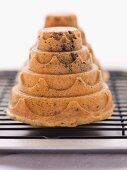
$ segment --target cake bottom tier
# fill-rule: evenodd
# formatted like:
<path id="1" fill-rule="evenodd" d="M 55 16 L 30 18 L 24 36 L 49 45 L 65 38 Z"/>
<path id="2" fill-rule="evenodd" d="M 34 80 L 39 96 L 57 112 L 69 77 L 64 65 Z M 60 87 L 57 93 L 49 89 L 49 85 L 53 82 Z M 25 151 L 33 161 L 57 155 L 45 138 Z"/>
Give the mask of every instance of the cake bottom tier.
<path id="1" fill-rule="evenodd" d="M 41 126 L 49 126 L 47 127 L 61 126 L 72 127 L 83 124 L 87 124 L 93 122 L 101 120 L 108 118 L 112 114 L 114 105 L 113 104 L 112 100 L 112 96 L 109 90 L 105 84 L 105 87 L 100 91 L 93 94 L 78 97 L 58 98 L 54 98 L 36 97 L 24 94 L 18 90 L 17 86 L 14 87 L 12 91 L 9 107 L 8 111 L 8 115 L 12 118 L 32 125 Z"/>

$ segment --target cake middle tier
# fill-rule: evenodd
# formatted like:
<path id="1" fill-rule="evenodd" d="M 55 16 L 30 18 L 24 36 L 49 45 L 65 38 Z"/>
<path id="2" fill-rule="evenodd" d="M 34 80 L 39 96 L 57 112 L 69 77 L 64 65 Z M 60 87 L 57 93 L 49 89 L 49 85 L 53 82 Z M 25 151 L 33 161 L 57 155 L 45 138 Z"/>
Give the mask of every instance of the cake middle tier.
<path id="1" fill-rule="evenodd" d="M 90 69 L 91 68 L 92 60 L 92 56 L 87 47 L 83 46 L 80 50 L 69 52 L 44 52 L 40 50 L 37 49 L 35 45 L 30 51 L 30 55 L 28 65 L 29 69 L 37 73 L 46 74 L 67 74 L 78 73 L 86 71 Z"/>
<path id="2" fill-rule="evenodd" d="M 56 75 L 41 74 L 37 74 L 33 72 L 28 70 L 27 68 L 23 69 L 19 75 L 19 81 L 18 86 L 19 90 L 27 94 L 34 95 L 32 96 L 49 97 L 68 97 L 84 95 L 94 93 L 102 89 L 103 83 L 101 73 L 102 72 L 98 70 L 96 65 L 92 64 L 92 69 L 86 72 L 74 74 Z"/>

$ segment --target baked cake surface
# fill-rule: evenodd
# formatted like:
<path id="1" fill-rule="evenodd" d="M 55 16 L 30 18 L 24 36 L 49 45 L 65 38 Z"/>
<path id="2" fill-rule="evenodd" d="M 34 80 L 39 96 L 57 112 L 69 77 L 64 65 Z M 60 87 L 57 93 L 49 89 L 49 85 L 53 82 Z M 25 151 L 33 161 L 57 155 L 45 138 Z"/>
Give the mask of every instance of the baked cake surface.
<path id="1" fill-rule="evenodd" d="M 103 69 L 99 61 L 95 55 L 91 45 L 88 42 L 86 38 L 85 32 L 83 30 L 78 24 L 78 20 L 75 14 L 71 13 L 51 13 L 47 15 L 45 19 L 45 23 L 44 27 L 56 27 L 60 26 L 69 27 L 75 27 L 79 29 L 81 33 L 82 41 L 83 45 L 87 46 L 90 51 L 92 55 L 93 62 L 98 66 L 101 71 L 102 69 L 102 75 L 104 80 L 107 81 L 109 78 L 109 73 L 107 71 L 103 70 Z"/>
<path id="2" fill-rule="evenodd" d="M 97 66 L 93 62 L 92 56 L 87 46 L 82 45 L 81 33 L 78 29 L 70 27 L 66 28 L 66 27 L 45 28 L 38 32 L 37 44 L 33 46 L 30 51 L 29 59 L 26 66 L 21 70 L 18 76 L 18 81 L 17 85 L 13 88 L 11 93 L 8 114 L 12 118 L 32 125 L 41 126 L 47 126 L 51 127 L 58 126 L 68 126 L 66 127 L 76 126 L 81 124 L 85 124 L 105 119 L 111 115 L 113 111 L 112 95 L 102 77 L 102 73 Z M 71 48 L 71 40 L 75 43 L 75 48 Z M 66 49 L 62 49 L 61 46 L 64 42 Z M 71 37 L 69 36 L 71 31 Z M 55 39 L 54 36 L 54 32 L 55 34 Z"/>

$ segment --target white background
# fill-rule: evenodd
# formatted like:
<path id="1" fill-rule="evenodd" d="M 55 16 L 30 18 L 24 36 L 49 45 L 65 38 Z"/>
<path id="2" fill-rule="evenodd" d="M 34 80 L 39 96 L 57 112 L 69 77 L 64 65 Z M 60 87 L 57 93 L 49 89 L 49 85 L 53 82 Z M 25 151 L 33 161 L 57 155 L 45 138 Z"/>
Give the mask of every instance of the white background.
<path id="1" fill-rule="evenodd" d="M 118 69 L 125 68 L 126 70 L 127 60 L 127 0 L 62 0 L 4 0 L 0 0 L 0 69 L 17 68 L 23 65 L 24 61 L 28 58 L 28 53 L 29 49 L 34 43 L 36 39 L 38 29 L 43 26 L 44 20 L 45 15 L 49 12 L 72 12 L 78 15 L 79 22 L 80 26 L 85 30 L 88 40 L 92 45 L 94 49 L 96 55 L 100 60 L 103 65 L 108 68 Z"/>
<path id="2" fill-rule="evenodd" d="M 28 56 L 28 51 L 31 46 L 35 42 L 38 29 L 43 25 L 44 17 L 48 12 L 61 11 L 71 11 L 77 14 L 80 24 L 84 29 L 86 33 L 87 37 L 89 41 L 93 46 L 95 52 L 105 67 L 119 69 L 125 68 L 126 70 L 127 60 L 127 0 L 0 0 L 0 69 L 11 69 L 18 68 L 23 65 L 24 62 Z M 75 169 L 81 170 L 85 169 L 94 170 L 117 170 L 115 169 L 123 170 L 127 170 L 127 159 L 126 155 L 111 155 L 107 154 L 101 155 L 87 155 L 83 154 L 79 155 L 66 154 L 60 155 L 40 154 L 36 155 L 32 154 L 10 154 L 6 155 L 0 155 L 0 169 L 17 170 L 36 169 L 55 170 L 59 169 L 64 170 L 77 170 Z"/>

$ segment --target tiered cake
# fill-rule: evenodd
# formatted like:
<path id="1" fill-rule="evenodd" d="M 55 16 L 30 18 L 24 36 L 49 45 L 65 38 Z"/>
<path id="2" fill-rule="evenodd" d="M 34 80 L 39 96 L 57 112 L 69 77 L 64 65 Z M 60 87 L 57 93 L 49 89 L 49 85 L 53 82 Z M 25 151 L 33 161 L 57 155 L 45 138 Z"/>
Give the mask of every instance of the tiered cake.
<path id="1" fill-rule="evenodd" d="M 91 46 L 88 42 L 85 35 L 84 31 L 79 27 L 76 15 L 75 15 L 71 13 L 53 13 L 49 14 L 46 16 L 45 23 L 44 27 L 56 27 L 60 26 L 69 27 L 74 27 L 79 29 L 81 33 L 82 41 L 83 45 L 87 46 L 90 51 L 92 55 L 92 57 L 93 63 L 94 63 L 98 66 L 101 71 L 102 69 L 102 75 L 104 80 L 107 81 L 109 77 L 109 73 L 103 70 L 103 69 L 99 61 L 95 56 L 95 55 Z"/>
<path id="2" fill-rule="evenodd" d="M 102 79 L 101 72 L 95 64 L 93 64 L 91 54 L 86 46 L 82 46 L 81 34 L 79 30 L 75 28 L 69 27 L 54 27 L 50 28 L 45 28 L 40 30 L 38 35 L 37 44 L 31 49 L 28 63 L 26 67 L 20 72 L 19 77 L 18 83 L 12 90 L 9 107 L 8 113 L 10 117 L 33 125 L 44 126 L 69 126 L 67 127 L 76 126 L 81 124 L 85 124 L 104 119 L 108 117 L 112 114 L 113 108 L 112 96 L 110 91 L 105 83 Z"/>
<path id="3" fill-rule="evenodd" d="M 79 29 L 81 33 L 82 41 L 83 45 L 86 45 L 87 44 L 86 37 L 84 32 L 78 25 L 77 19 L 76 15 L 75 15 L 71 13 L 50 13 L 52 14 L 48 14 L 45 19 L 45 23 L 44 27 L 57 27 L 61 26 L 66 27 L 74 27 Z"/>

